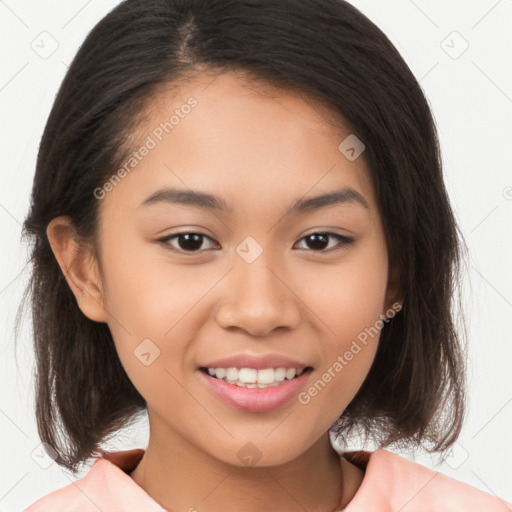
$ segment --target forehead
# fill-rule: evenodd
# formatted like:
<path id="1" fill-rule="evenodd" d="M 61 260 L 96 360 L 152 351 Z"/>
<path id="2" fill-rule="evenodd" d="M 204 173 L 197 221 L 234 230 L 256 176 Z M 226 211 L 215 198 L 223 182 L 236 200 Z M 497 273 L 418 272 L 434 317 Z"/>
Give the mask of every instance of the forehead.
<path id="1" fill-rule="evenodd" d="M 146 106 L 143 120 L 130 137 L 130 146 L 134 153 L 146 146 L 145 155 L 137 158 L 134 167 L 127 166 L 125 176 L 108 196 L 108 202 L 121 198 L 134 207 L 160 187 L 169 187 L 210 192 L 225 198 L 230 208 L 235 209 L 238 196 L 244 204 L 250 197 L 252 204 L 260 203 L 262 207 L 275 204 L 277 198 L 296 198 L 328 192 L 346 185 L 358 191 L 371 203 L 375 202 L 372 187 L 363 157 L 350 162 L 341 152 L 338 146 L 351 133 L 343 118 L 330 106 L 299 91 L 274 87 L 260 80 L 255 81 L 240 73 L 230 72 L 214 74 L 210 72 L 198 74 L 175 83 L 162 85 Z"/>
<path id="2" fill-rule="evenodd" d="M 198 101 L 214 103 L 243 101 L 249 107 L 265 108 L 265 106 L 279 107 L 303 118 L 307 118 L 308 123 L 315 126 L 318 130 L 337 132 L 350 129 L 347 123 L 334 106 L 320 98 L 295 87 L 274 84 L 259 76 L 247 70 L 220 70 L 210 68 L 200 71 L 190 71 L 180 76 L 177 80 L 160 84 L 156 87 L 148 102 L 145 106 L 147 111 L 153 116 L 158 118 L 167 112 L 182 105 L 192 94 Z"/>

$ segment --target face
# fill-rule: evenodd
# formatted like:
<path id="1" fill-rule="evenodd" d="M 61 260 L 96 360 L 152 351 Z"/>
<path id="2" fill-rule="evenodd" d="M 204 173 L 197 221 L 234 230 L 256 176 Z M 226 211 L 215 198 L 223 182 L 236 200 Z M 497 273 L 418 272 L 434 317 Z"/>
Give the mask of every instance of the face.
<path id="1" fill-rule="evenodd" d="M 177 89 L 159 94 L 144 125 L 133 138 L 140 157 L 115 185 L 107 185 L 100 201 L 99 249 L 106 316 L 120 359 L 132 382 L 147 402 L 152 435 L 182 443 L 230 464 L 243 465 L 243 454 L 257 455 L 261 464 L 273 465 L 296 458 L 320 439 L 356 394 L 368 372 L 377 350 L 378 334 L 362 342 L 365 330 L 380 324 L 387 309 L 388 257 L 378 206 L 363 158 L 349 159 L 337 147 L 351 132 L 335 126 L 325 106 L 296 93 L 265 90 L 231 72 L 216 77 L 201 75 Z M 247 380 L 269 377 L 275 382 L 281 372 L 257 372 L 269 368 L 304 368 L 300 376 L 272 387 L 240 387 L 209 376 L 206 367 L 244 367 Z M 310 200 L 315 197 L 341 191 L 336 202 Z M 239 357 L 239 361 L 218 362 L 229 357 Z M 199 194 L 213 195 L 218 199 L 200 198 Z M 185 193 L 161 192 L 165 188 Z"/>

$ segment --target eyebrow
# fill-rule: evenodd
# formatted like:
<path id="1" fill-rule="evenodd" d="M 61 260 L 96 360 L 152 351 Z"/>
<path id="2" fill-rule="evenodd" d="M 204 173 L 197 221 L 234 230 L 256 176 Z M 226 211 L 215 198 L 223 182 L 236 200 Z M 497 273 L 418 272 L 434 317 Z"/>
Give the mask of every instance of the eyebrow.
<path id="1" fill-rule="evenodd" d="M 225 200 L 219 197 L 207 193 L 189 190 L 170 188 L 163 188 L 156 191 L 143 201 L 140 206 L 146 206 L 159 203 L 164 203 L 179 204 L 230 213 L 234 210 L 229 207 Z M 337 204 L 354 204 L 359 205 L 366 209 L 370 209 L 369 203 L 361 194 L 351 187 L 343 187 L 343 188 L 307 199 L 302 198 L 298 200 L 286 211 L 285 215 L 299 215 Z"/>

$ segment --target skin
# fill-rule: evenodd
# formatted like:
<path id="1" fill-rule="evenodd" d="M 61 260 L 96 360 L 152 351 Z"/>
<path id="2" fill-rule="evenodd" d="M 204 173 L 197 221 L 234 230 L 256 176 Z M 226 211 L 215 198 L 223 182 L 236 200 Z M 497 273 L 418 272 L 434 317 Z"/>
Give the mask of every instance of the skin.
<path id="1" fill-rule="evenodd" d="M 245 81 L 243 75 L 230 72 L 213 77 L 205 72 L 177 88 L 161 92 L 153 101 L 147 120 L 131 139 L 138 148 L 157 126 L 192 96 L 199 102 L 100 202 L 99 262 L 87 248 L 78 249 L 69 218 L 54 218 L 47 231 L 54 252 L 82 311 L 92 320 L 108 323 L 121 361 L 130 379 L 148 403 L 150 438 L 144 457 L 130 477 L 167 510 L 225 511 L 230 510 L 331 511 L 347 504 L 360 486 L 364 473 L 332 450 L 327 431 L 357 393 L 372 364 L 378 344 L 377 335 L 305 406 L 296 399 L 277 409 L 261 413 L 239 410 L 218 399 L 199 378 L 198 367 L 215 359 L 237 353 L 280 353 L 313 367 L 304 390 L 318 380 L 365 328 L 372 326 L 397 298 L 396 284 L 388 279 L 388 255 L 375 193 L 362 156 L 350 162 L 337 148 L 348 134 L 326 105 L 291 90 L 273 90 Z M 233 211 L 221 212 L 185 205 L 162 203 L 140 206 L 147 197 L 163 186 L 206 192 L 222 197 Z M 366 199 L 369 209 L 355 203 L 337 204 L 301 215 L 287 216 L 284 212 L 296 201 L 345 187 L 352 187 Z M 205 233 L 201 247 L 192 256 L 179 236 L 162 243 L 156 240 L 177 233 Z M 249 264 L 235 250 L 248 235 L 255 239 L 264 252 Z M 133 353 L 144 339 L 149 339 L 161 352 L 147 367 Z M 331 236 L 320 249 L 306 235 L 326 231 L 356 239 L 348 246 Z M 237 452 L 250 441 L 262 456 L 252 467 L 244 465 Z"/>

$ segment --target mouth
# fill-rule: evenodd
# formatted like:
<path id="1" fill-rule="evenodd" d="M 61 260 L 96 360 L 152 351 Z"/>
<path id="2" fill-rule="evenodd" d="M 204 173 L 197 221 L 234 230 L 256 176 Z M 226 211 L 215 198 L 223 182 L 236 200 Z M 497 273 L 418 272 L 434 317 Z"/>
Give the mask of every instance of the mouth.
<path id="1" fill-rule="evenodd" d="M 214 379 L 222 381 L 229 384 L 251 389 L 261 389 L 280 386 L 303 375 L 312 371 L 312 366 L 308 366 L 300 368 L 284 368 L 286 367 L 256 369 L 247 367 L 237 368 L 233 367 L 223 368 L 217 368 L 199 367 L 200 371 Z"/>
<path id="2" fill-rule="evenodd" d="M 290 403 L 300 392 L 304 388 L 313 369 L 311 366 L 300 368 L 263 368 L 257 369 L 244 367 L 240 368 L 230 367 L 226 368 L 218 367 L 214 368 L 200 367 L 198 373 L 202 382 L 213 396 L 220 399 L 224 404 L 246 412 L 257 413 L 269 412 Z"/>

